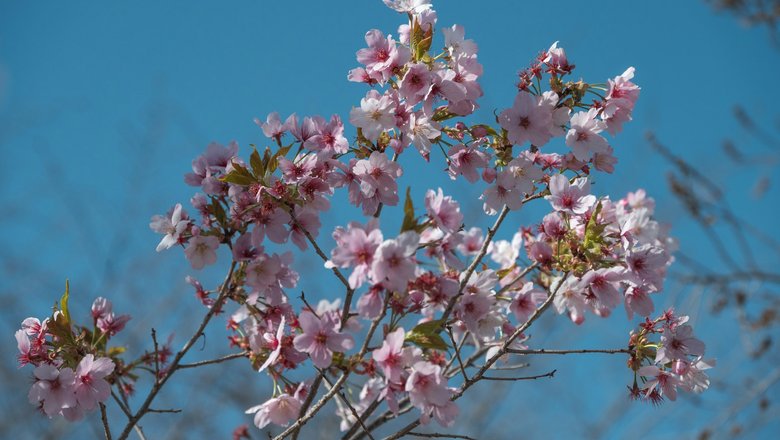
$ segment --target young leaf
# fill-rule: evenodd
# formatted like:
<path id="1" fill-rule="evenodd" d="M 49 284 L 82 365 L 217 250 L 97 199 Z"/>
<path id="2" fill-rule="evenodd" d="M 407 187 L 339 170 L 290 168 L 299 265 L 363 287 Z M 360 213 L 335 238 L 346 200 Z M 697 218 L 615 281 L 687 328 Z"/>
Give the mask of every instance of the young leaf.
<path id="1" fill-rule="evenodd" d="M 416 230 L 417 226 L 417 222 L 415 218 L 413 202 L 411 196 L 411 188 L 407 186 L 406 196 L 404 206 L 404 218 L 402 223 L 401 232 Z"/>
<path id="2" fill-rule="evenodd" d="M 442 350 L 446 350 L 450 347 L 447 344 L 439 334 L 442 329 L 443 320 L 433 320 L 418 325 L 405 335 L 405 341 L 410 342 L 422 348 L 428 348 Z"/>

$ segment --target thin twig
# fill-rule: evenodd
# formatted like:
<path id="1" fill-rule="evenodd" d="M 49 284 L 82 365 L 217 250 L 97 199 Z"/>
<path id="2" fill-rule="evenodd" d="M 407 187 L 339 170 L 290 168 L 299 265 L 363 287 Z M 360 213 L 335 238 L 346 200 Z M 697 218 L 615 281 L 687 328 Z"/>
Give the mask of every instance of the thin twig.
<path id="1" fill-rule="evenodd" d="M 155 376 L 155 383 L 158 383 L 160 379 L 159 356 L 159 347 L 156 336 L 156 331 L 153 327 L 151 330 L 151 336 L 153 341 L 154 351 Z"/>
<path id="2" fill-rule="evenodd" d="M 183 411 L 180 409 L 148 409 L 147 412 L 152 413 L 180 413 Z"/>
<path id="3" fill-rule="evenodd" d="M 465 381 L 468 381 L 469 379 L 466 373 L 460 354 L 460 350 L 458 349 L 458 345 L 455 340 L 451 327 L 447 325 L 447 330 L 455 351 L 455 356 L 457 359 L 462 374 Z M 463 339 L 465 340 L 465 335 Z"/>
<path id="4" fill-rule="evenodd" d="M 106 407 L 104 403 L 100 402 L 99 401 L 99 405 L 101 414 L 101 420 L 103 425 L 105 438 L 107 440 L 112 440 L 112 437 L 107 416 Z"/>
<path id="5" fill-rule="evenodd" d="M 433 433 L 427 433 L 409 432 L 405 435 L 416 437 L 429 438 L 442 438 L 459 439 L 472 440 L 476 440 L 475 438 L 464 435 L 453 434 Z"/>
<path id="6" fill-rule="evenodd" d="M 231 354 L 218 358 L 207 360 L 186 364 L 180 364 L 177 369 L 183 369 L 194 368 L 203 366 L 207 365 L 220 363 L 234 359 L 244 358 L 248 356 L 248 352 L 240 352 Z"/>
<path id="7" fill-rule="evenodd" d="M 536 262 L 528 266 L 509 283 L 500 289 L 496 294 L 497 297 L 501 295 L 512 288 L 515 284 L 526 276 L 530 272 L 538 267 L 538 263 Z"/>
<path id="8" fill-rule="evenodd" d="M 538 375 L 531 376 L 515 377 L 502 377 L 486 376 L 482 376 L 481 380 L 504 381 L 511 381 L 534 380 L 548 377 L 553 378 L 557 370 L 555 369 L 547 373 Z"/>
<path id="9" fill-rule="evenodd" d="M 511 349 L 512 348 L 506 350 L 507 353 L 527 355 L 546 354 L 555 355 L 578 354 L 592 353 L 611 354 L 631 354 L 633 350 L 627 349 L 583 349 L 561 350 L 535 349 L 536 350 L 527 349 L 529 350 Z"/>

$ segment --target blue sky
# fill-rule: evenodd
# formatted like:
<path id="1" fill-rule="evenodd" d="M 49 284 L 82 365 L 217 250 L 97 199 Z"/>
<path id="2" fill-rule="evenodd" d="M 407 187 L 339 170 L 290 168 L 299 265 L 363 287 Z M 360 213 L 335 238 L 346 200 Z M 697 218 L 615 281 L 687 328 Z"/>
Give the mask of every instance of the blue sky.
<path id="1" fill-rule="evenodd" d="M 2 204 L 7 207 L 0 239 L 9 275 L 0 282 L 3 296 L 19 295 L 14 323 L 29 315 L 43 315 L 67 277 L 82 295 L 78 300 L 85 309 L 94 296 L 122 292 L 117 301 L 134 314 L 140 337 L 153 325 L 185 337 L 186 315 L 155 323 L 142 312 L 154 301 L 176 305 L 176 294 L 193 311 L 191 293 L 182 283 L 189 267 L 179 252 L 154 253 L 157 237 L 147 228 L 149 217 L 193 195 L 182 179 L 191 161 L 209 142 L 237 140 L 245 155 L 249 144 L 266 142 L 251 119 L 271 112 L 346 116 L 366 91 L 363 87 L 346 81 L 346 72 L 357 65 L 354 56 L 367 29 L 377 28 L 394 34 L 403 17 L 384 7 L 380 1 L 348 0 L 337 2 L 151 2 L 116 3 L 58 2 L 3 2 L 0 6 L 0 129 Z M 642 94 L 632 122 L 614 142 L 619 165 L 613 176 L 598 176 L 596 191 L 617 197 L 642 186 L 658 199 L 657 217 L 673 224 L 683 252 L 714 268 L 722 265 L 691 221 L 680 220 L 682 209 L 668 193 L 664 176 L 670 167 L 653 153 L 643 135 L 649 130 L 679 155 L 700 166 L 715 181 L 723 185 L 734 210 L 766 230 L 776 224 L 778 191 L 773 185 L 760 201 L 749 192 L 761 175 L 777 181 L 776 156 L 743 130 L 732 116 L 732 105 L 741 104 L 764 126 L 778 125 L 776 84 L 780 55 L 763 29 L 745 29 L 732 16 L 714 13 L 704 1 L 600 2 L 435 1 L 440 28 L 459 22 L 479 45 L 485 95 L 473 121 L 491 121 L 493 111 L 512 105 L 516 72 L 557 39 L 577 66 L 576 75 L 599 83 L 635 65 Z M 555 360 L 563 375 L 551 383 L 515 385 L 521 395 L 507 399 L 509 406 L 496 409 L 496 417 L 505 417 L 517 408 L 528 408 L 527 396 L 545 397 L 555 392 L 597 396 L 572 403 L 571 427 L 561 427 L 561 435 L 578 433 L 577 423 L 590 422 L 624 391 L 613 376 L 628 375 L 620 359 Z M 671 412 L 676 418 L 651 433 L 684 432 L 686 416 L 706 423 L 724 404 L 715 393 L 698 404 L 667 405 L 650 417 L 651 408 L 632 409 L 630 420 L 603 435 L 619 437 L 622 428 Z M 622 344 L 631 324 L 618 317 L 600 323 L 593 319 L 554 341 L 563 344 Z M 409 160 L 401 186 L 411 185 L 421 201 L 423 188 L 451 183 L 418 160 Z M 728 136 L 741 148 L 765 154 L 764 164 L 746 170 L 725 160 L 719 146 Z M 306 293 L 336 288 L 317 260 L 303 257 L 297 262 L 311 274 L 301 281 Z M 704 340 L 717 338 L 705 332 L 732 321 L 708 320 L 706 291 L 689 300 Z M 324 221 L 321 235 L 326 241 L 333 226 L 348 221 L 338 205 Z M 722 333 L 711 346 L 716 357 L 729 358 L 728 347 L 740 342 Z M 462 185 L 454 187 L 465 207 L 476 208 L 476 190 Z M 517 224 L 536 222 L 542 207 L 512 217 Z M 556 417 L 556 402 L 538 413 L 543 421 Z M 777 254 L 760 255 L 762 264 L 778 266 Z M 683 297 L 670 294 L 664 305 L 687 304 Z M 204 273 L 203 280 L 217 282 L 219 270 Z M 539 425 L 527 428 L 530 436 L 541 436 Z M 473 209 L 466 217 L 466 222 L 479 220 Z M 549 325 L 570 326 L 560 318 Z"/>

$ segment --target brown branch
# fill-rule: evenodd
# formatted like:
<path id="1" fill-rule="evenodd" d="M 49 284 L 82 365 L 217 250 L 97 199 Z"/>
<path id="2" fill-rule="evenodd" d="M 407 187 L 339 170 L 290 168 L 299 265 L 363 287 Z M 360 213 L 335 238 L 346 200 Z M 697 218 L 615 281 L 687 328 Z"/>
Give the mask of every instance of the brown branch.
<path id="1" fill-rule="evenodd" d="M 462 374 L 465 381 L 468 381 L 469 379 L 465 371 L 465 368 L 460 355 L 460 350 L 455 340 L 452 330 L 448 325 L 447 330 L 455 351 L 455 356 L 457 359 Z M 465 340 L 465 334 L 463 340 Z"/>
<path id="2" fill-rule="evenodd" d="M 489 359 L 472 378 L 462 384 L 460 388 L 455 392 L 451 398 L 452 401 L 456 400 L 462 396 L 466 390 L 481 380 L 485 374 L 496 361 L 507 352 L 511 343 L 531 325 L 552 303 L 558 291 L 568 277 L 569 273 L 567 271 L 564 275 L 553 291 L 541 306 L 528 319 L 524 324 L 516 329 L 504 342 L 498 352 Z M 421 423 L 418 418 L 394 434 L 385 438 L 385 440 L 394 440 L 402 437 L 415 428 Z"/>
<path id="3" fill-rule="evenodd" d="M 762 281 L 771 283 L 780 284 L 780 274 L 765 272 L 757 270 L 745 271 L 734 272 L 727 274 L 717 274 L 697 276 L 687 276 L 680 279 L 684 283 L 706 285 L 725 284 L 730 284 L 734 282 L 745 281 Z"/>
<path id="4" fill-rule="evenodd" d="M 99 402 L 100 411 L 101 415 L 101 420 L 103 425 L 105 438 L 107 440 L 112 440 L 112 437 L 107 416 L 106 408 L 105 403 Z"/>
<path id="5" fill-rule="evenodd" d="M 284 431 L 272 439 L 276 440 L 282 440 L 294 432 L 292 431 L 297 431 L 304 425 L 336 394 L 340 387 L 347 379 L 349 372 L 345 371 L 339 378 L 333 386 L 318 402 L 313 405 L 309 411 Z"/>
<path id="6" fill-rule="evenodd" d="M 409 432 L 405 435 L 416 437 L 427 438 L 442 438 L 459 439 L 472 440 L 476 440 L 475 438 L 464 435 L 453 434 L 433 433 L 427 433 Z"/>
<path id="7" fill-rule="evenodd" d="M 367 429 L 363 419 L 351 403 L 340 389 L 337 389 L 337 395 L 340 400 L 347 406 L 352 414 L 355 418 L 357 423 L 355 424 L 362 428 L 365 433 L 371 440 L 375 440 L 368 429 Z M 323 375 L 323 380 L 326 382 L 326 386 L 331 390 L 335 388 L 328 378 L 324 374 L 324 372 L 320 371 Z"/>
<path id="8" fill-rule="evenodd" d="M 557 370 L 555 369 L 547 373 L 538 375 L 531 376 L 515 377 L 500 377 L 486 376 L 482 376 L 481 380 L 504 381 L 511 381 L 534 380 L 548 377 L 553 378 Z"/>
<path id="9" fill-rule="evenodd" d="M 500 289 L 496 294 L 497 297 L 501 295 L 512 288 L 516 283 L 522 279 L 532 271 L 537 268 L 539 264 L 536 262 L 528 266 L 509 283 Z"/>
<path id="10" fill-rule="evenodd" d="M 231 354 L 218 358 L 207 360 L 186 364 L 180 364 L 177 369 L 183 369 L 194 368 L 203 366 L 207 365 L 220 363 L 234 359 L 243 358 L 248 356 L 248 352 L 240 352 Z"/>
<path id="11" fill-rule="evenodd" d="M 634 352 L 629 349 L 584 349 L 562 350 L 557 350 L 539 349 L 533 350 L 507 349 L 506 352 L 508 353 L 526 355 L 548 354 L 553 355 L 580 354 L 592 353 L 611 354 L 630 354 Z"/>
<path id="12" fill-rule="evenodd" d="M 208 324 L 212 318 L 221 307 L 222 303 L 230 291 L 231 281 L 237 264 L 234 260 L 231 264 L 229 271 L 222 285 L 219 296 L 204 317 L 196 331 L 176 355 L 171 363 L 167 373 L 156 381 L 142 405 L 130 419 L 118 438 L 120 440 L 125 440 L 133 428 L 149 410 L 152 402 L 165 384 L 176 371 L 179 367 L 181 360 L 192 347 L 200 337 Z"/>

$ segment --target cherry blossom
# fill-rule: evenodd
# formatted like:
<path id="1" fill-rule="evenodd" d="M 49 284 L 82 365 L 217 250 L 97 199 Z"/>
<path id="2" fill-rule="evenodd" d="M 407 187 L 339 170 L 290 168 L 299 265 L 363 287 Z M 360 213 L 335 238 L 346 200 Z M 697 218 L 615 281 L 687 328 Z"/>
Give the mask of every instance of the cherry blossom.
<path id="1" fill-rule="evenodd" d="M 333 351 L 341 352 L 353 349 L 354 343 L 352 336 L 336 331 L 333 327 L 332 323 L 323 321 L 316 316 L 312 312 L 306 311 L 299 315 L 299 322 L 302 329 L 303 333 L 295 337 L 294 341 L 294 345 L 297 350 L 308 353 L 311 358 L 314 365 L 320 368 L 327 368 L 331 363 Z"/>

